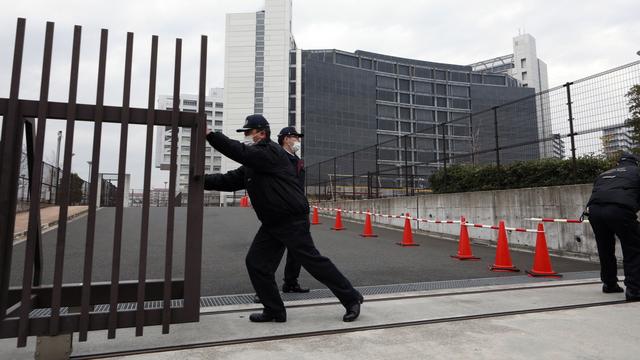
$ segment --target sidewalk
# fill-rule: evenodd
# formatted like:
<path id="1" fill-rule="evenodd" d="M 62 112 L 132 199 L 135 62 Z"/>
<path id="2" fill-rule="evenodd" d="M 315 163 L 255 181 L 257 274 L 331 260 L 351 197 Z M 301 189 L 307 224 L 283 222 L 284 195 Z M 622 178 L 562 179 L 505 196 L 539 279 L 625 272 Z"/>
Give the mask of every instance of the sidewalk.
<path id="1" fill-rule="evenodd" d="M 40 209 L 41 226 L 43 231 L 57 225 L 59 217 L 59 206 L 52 206 Z M 29 212 L 25 211 L 16 214 L 14 234 L 14 242 L 22 240 L 26 237 L 28 226 L 29 216 Z M 88 206 L 68 206 L 68 215 L 67 220 L 71 220 L 87 213 L 88 211 Z"/>

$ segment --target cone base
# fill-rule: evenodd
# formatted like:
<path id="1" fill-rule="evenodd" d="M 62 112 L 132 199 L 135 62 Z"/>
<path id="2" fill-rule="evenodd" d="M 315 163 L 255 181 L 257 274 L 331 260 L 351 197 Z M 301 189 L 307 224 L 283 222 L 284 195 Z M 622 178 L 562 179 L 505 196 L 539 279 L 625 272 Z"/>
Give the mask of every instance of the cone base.
<path id="1" fill-rule="evenodd" d="M 345 230 L 346 229 L 345 227 L 339 228 L 335 228 L 333 227 L 329 229 L 337 231 Z"/>
<path id="2" fill-rule="evenodd" d="M 556 278 L 560 278 L 564 276 L 555 272 L 539 272 L 532 270 L 525 270 L 526 273 L 531 277 L 541 277 Z"/>
<path id="3" fill-rule="evenodd" d="M 366 237 L 364 238 L 371 237 L 378 237 L 378 235 L 372 234 L 360 234 L 361 237 Z"/>
<path id="4" fill-rule="evenodd" d="M 451 258 L 454 258 L 463 261 L 477 261 L 481 259 L 481 258 L 473 256 L 474 255 L 450 255 Z"/>
<path id="5" fill-rule="evenodd" d="M 406 244 L 404 243 L 395 243 L 398 245 L 405 247 L 420 246 L 419 244 L 413 243 Z"/>
<path id="6" fill-rule="evenodd" d="M 505 266 L 495 265 L 495 264 L 489 267 L 490 272 L 491 271 L 498 272 L 519 272 L 521 271 L 514 266 Z"/>

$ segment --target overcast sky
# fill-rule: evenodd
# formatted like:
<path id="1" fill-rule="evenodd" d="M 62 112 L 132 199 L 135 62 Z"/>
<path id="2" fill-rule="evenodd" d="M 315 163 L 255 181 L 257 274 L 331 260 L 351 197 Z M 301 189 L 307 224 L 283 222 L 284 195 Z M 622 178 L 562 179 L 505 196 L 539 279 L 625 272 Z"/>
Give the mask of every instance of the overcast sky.
<path id="1" fill-rule="evenodd" d="M 293 32 L 298 46 L 304 49 L 334 48 L 348 51 L 363 50 L 416 59 L 465 65 L 512 52 L 512 37 L 523 31 L 532 34 L 537 40 L 538 57 L 547 62 L 550 87 L 640 59 L 636 53 L 640 48 L 640 4 L 637 0 L 583 1 L 421 1 L 293 0 Z M 106 104 L 121 105 L 126 31 L 135 32 L 132 95 L 131 106 L 146 107 L 151 36 L 155 34 L 160 36 L 158 94 L 172 93 L 173 53 L 175 37 L 183 38 L 182 93 L 197 93 L 200 34 L 208 35 L 209 42 L 207 87 L 223 87 L 225 13 L 254 12 L 263 8 L 264 0 L 154 1 L 70 1 L 3 0 L 0 18 L 0 97 L 8 97 L 16 20 L 17 16 L 28 18 L 20 97 L 38 99 L 45 21 L 56 22 L 50 97 L 51 101 L 67 101 L 73 25 L 83 25 L 78 103 L 95 103 L 97 63 L 100 28 L 109 28 L 109 54 L 107 72 Z M 73 170 L 86 180 L 91 152 L 93 127 L 91 123 L 78 123 L 74 140 Z M 132 188 L 141 188 L 144 159 L 144 127 L 134 127 L 130 130 L 127 172 L 132 174 Z M 116 172 L 119 125 L 106 125 L 104 131 L 100 172 Z M 45 159 L 53 162 L 57 131 L 64 128 L 64 122 L 49 121 L 45 146 Z M 154 169 L 152 186 L 163 187 L 168 174 Z"/>

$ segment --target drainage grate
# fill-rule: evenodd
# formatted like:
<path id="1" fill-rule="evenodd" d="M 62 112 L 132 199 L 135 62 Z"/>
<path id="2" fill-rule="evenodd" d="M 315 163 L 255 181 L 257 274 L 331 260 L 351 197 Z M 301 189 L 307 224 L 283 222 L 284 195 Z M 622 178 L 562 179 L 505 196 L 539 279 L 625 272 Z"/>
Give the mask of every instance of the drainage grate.
<path id="1" fill-rule="evenodd" d="M 365 296 L 403 293 L 434 290 L 467 288 L 500 285 L 508 285 L 547 282 L 562 280 L 578 280 L 595 278 L 599 278 L 599 272 L 595 271 L 579 272 L 565 273 L 562 279 L 542 278 L 535 278 L 524 275 L 522 276 L 509 276 L 490 278 L 451 280 L 427 282 L 359 287 L 356 288 Z M 201 307 L 210 307 L 230 305 L 253 304 L 253 294 L 240 294 L 238 295 L 206 296 L 201 298 Z M 297 301 L 330 298 L 335 296 L 327 289 L 320 289 L 316 290 L 312 290 L 308 293 L 281 293 L 283 301 Z"/>
<path id="2" fill-rule="evenodd" d="M 364 296 L 391 294 L 434 290 L 468 288 L 499 285 L 509 285 L 533 283 L 550 282 L 561 280 L 568 280 L 599 279 L 599 272 L 595 271 L 565 273 L 562 279 L 540 278 L 534 278 L 527 276 L 509 276 L 490 278 L 450 280 L 401 284 L 395 284 L 374 286 L 356 287 Z M 246 304 L 253 304 L 253 294 L 237 294 L 235 295 L 209 296 L 201 297 L 200 307 L 211 307 Z M 286 302 L 332 298 L 335 296 L 327 289 L 312 290 L 308 293 L 282 293 L 282 299 Z M 31 310 L 30 318 L 49 317 L 51 312 L 50 307 Z M 135 311 L 138 303 L 121 303 L 117 305 L 119 311 Z M 144 305 L 145 309 L 158 309 L 162 308 L 163 301 L 147 301 Z M 109 311 L 109 304 L 94 305 L 93 313 L 105 313 Z M 183 299 L 172 299 L 171 308 L 178 308 L 183 307 Z M 69 314 L 68 307 L 62 307 L 59 314 Z"/>

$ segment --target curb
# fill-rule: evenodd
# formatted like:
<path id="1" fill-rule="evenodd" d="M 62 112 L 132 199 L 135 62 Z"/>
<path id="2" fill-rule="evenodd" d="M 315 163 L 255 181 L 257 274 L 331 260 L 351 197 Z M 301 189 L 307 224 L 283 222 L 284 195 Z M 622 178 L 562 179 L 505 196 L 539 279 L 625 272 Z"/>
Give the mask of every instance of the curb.
<path id="1" fill-rule="evenodd" d="M 26 239 L 27 234 L 29 230 L 25 230 L 25 231 L 14 233 L 13 240 L 14 242 L 19 241 Z M 57 226 L 59 221 L 55 220 L 53 221 L 45 224 L 41 224 L 41 226 L 40 230 L 43 232 Z M 78 213 L 71 215 L 67 217 L 67 221 L 70 221 L 74 219 L 84 215 L 88 213 L 88 209 L 86 209 Z"/>

